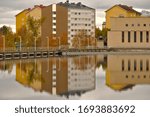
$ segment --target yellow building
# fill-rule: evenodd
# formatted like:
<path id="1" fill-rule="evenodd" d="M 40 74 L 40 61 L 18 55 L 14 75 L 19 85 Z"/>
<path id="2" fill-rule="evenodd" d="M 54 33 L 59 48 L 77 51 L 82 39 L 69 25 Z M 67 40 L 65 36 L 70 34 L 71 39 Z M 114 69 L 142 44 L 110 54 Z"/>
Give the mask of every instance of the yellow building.
<path id="1" fill-rule="evenodd" d="M 27 9 L 26 9 L 22 11 L 16 15 L 16 32 L 18 32 L 21 28 L 22 26 L 26 25 L 26 15 L 28 11 L 29 13 L 30 9 L 31 8 Z"/>
<path id="2" fill-rule="evenodd" d="M 127 89 L 131 89 L 136 85 L 146 85 L 150 84 L 150 56 L 148 55 L 117 55 L 119 56 L 113 55 L 108 55 L 107 58 L 107 62 L 106 79 L 106 85 L 110 87 L 112 89 L 118 91 L 122 91 Z"/>
<path id="3" fill-rule="evenodd" d="M 120 5 L 115 5 L 104 12 L 106 12 L 106 28 L 111 29 L 111 25 L 110 20 L 111 17 L 137 17 L 141 15 L 142 14 L 138 12 L 131 7 L 127 6 L 128 5 L 124 5 L 118 4 Z"/>

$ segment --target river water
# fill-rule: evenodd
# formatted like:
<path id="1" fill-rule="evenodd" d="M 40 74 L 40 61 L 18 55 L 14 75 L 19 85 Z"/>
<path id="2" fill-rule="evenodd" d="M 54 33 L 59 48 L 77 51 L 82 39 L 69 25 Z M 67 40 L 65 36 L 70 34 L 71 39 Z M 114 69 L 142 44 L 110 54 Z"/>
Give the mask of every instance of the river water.
<path id="1" fill-rule="evenodd" d="M 84 100 L 101 100 L 103 99 L 108 100 L 126 100 L 131 99 L 135 100 L 136 99 L 145 100 L 150 99 L 150 55 L 95 55 L 97 56 L 87 56 L 65 57 L 55 57 L 38 59 L 18 60 L 12 60 L 0 61 L 0 99 L 3 100 L 3 99 L 10 100 L 8 99 L 14 100 L 18 99 L 22 100 L 26 99 L 35 100 L 62 100 L 66 99 Z"/>

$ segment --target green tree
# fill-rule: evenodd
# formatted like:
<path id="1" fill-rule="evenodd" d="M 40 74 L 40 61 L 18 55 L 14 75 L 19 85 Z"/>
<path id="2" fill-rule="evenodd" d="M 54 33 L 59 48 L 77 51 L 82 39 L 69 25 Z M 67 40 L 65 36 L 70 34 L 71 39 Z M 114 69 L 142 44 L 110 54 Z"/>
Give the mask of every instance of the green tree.
<path id="1" fill-rule="evenodd" d="M 95 37 L 98 38 L 101 36 L 101 32 L 100 28 L 95 28 Z"/>

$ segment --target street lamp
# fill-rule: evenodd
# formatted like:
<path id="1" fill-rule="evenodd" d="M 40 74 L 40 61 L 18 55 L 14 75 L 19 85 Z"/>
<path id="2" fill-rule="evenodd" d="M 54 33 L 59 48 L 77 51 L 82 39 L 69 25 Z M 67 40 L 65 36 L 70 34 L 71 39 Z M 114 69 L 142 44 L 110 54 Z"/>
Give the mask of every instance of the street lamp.
<path id="1" fill-rule="evenodd" d="M 35 37 L 34 36 L 35 41 L 34 39 L 35 43 L 35 52 L 36 50 L 36 42 L 37 38 Z"/>
<path id="2" fill-rule="evenodd" d="M 47 58 L 47 63 L 48 67 L 47 65 L 47 71 L 45 72 L 49 72 L 49 58 Z"/>
<path id="3" fill-rule="evenodd" d="M 5 52 L 5 35 L 2 35 L 3 41 L 3 52 Z"/>
<path id="4" fill-rule="evenodd" d="M 47 38 L 47 44 L 48 42 L 47 46 L 48 52 L 49 50 L 49 37 L 45 37 Z"/>
<path id="5" fill-rule="evenodd" d="M 61 42 L 60 41 L 60 37 L 58 37 L 59 43 L 59 49 L 60 51 Z"/>
<path id="6" fill-rule="evenodd" d="M 21 46 L 22 40 L 21 36 L 19 36 L 20 44 L 20 51 L 21 53 L 22 44 Z"/>

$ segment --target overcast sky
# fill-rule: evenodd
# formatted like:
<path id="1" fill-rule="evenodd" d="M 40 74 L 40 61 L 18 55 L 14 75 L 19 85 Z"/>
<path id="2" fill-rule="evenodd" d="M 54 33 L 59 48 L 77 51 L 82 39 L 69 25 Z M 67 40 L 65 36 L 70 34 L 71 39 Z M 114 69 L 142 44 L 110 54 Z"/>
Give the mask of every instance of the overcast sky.
<path id="1" fill-rule="evenodd" d="M 21 11 L 21 10 L 32 7 L 35 5 L 41 4 L 46 5 L 52 4 L 53 3 L 64 2 L 67 0 L 0 0 L 0 26 L 5 25 L 3 24 L 10 26 L 15 30 L 15 15 Z M 143 10 L 141 9 L 149 10 L 150 8 L 150 0 L 70 0 L 70 2 L 81 2 L 86 5 L 87 5 L 96 9 L 96 22 L 97 26 L 101 26 L 102 23 L 105 19 L 105 15 L 104 11 L 112 6 L 116 4 L 125 4 L 129 6 L 132 6 L 139 11 Z"/>

